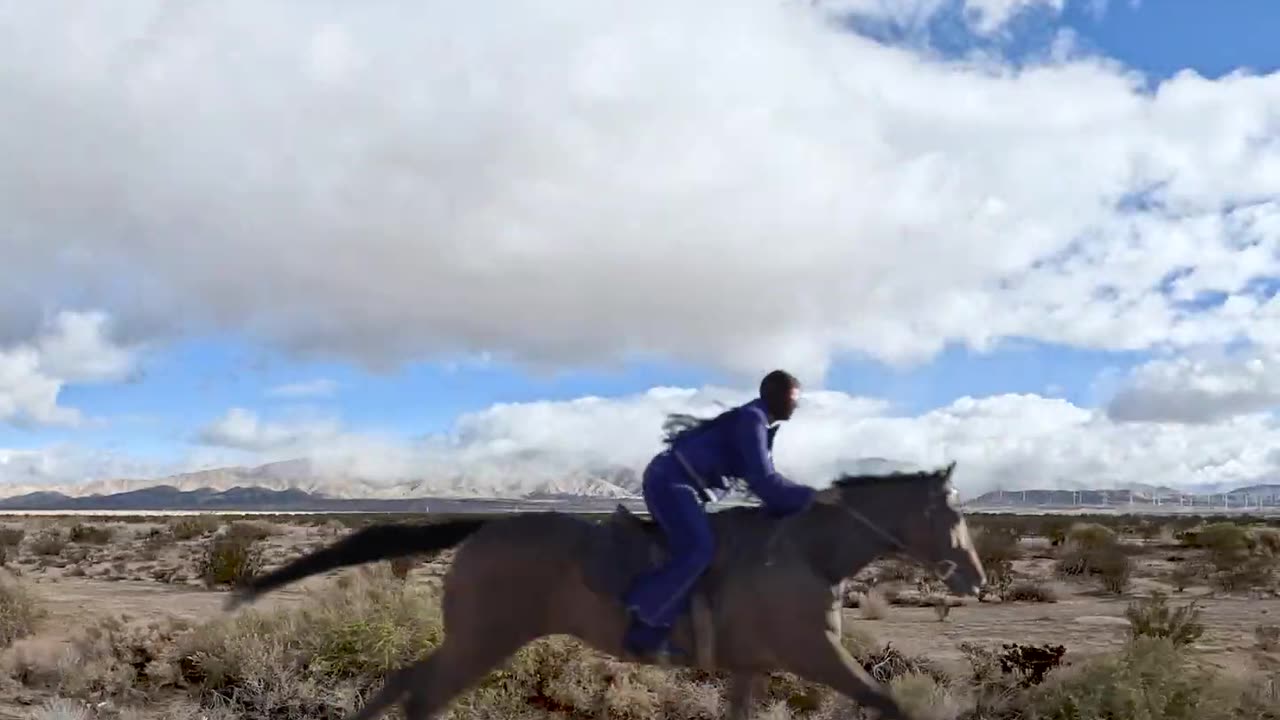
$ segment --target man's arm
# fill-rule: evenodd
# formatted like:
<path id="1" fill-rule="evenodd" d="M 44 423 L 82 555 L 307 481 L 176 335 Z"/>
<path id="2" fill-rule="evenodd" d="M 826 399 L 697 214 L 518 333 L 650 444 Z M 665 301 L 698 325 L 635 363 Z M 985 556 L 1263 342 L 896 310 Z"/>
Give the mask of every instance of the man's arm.
<path id="1" fill-rule="evenodd" d="M 768 448 L 767 430 L 764 422 L 754 411 L 746 410 L 740 414 L 734 430 L 743 462 L 744 479 L 753 493 L 758 496 L 771 514 L 779 516 L 788 515 L 801 511 L 809 505 L 816 493 L 816 489 L 790 481 L 775 470 Z"/>

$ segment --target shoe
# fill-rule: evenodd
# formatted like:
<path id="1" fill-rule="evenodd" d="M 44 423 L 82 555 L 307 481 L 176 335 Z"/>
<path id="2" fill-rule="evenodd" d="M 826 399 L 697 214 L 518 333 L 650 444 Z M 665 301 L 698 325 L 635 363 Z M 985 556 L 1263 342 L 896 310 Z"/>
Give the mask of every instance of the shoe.
<path id="1" fill-rule="evenodd" d="M 634 657 L 662 663 L 676 657 L 687 658 L 688 654 L 681 649 L 672 645 L 668 637 L 670 628 L 648 625 L 634 616 L 623 640 L 623 645 L 626 652 Z"/>

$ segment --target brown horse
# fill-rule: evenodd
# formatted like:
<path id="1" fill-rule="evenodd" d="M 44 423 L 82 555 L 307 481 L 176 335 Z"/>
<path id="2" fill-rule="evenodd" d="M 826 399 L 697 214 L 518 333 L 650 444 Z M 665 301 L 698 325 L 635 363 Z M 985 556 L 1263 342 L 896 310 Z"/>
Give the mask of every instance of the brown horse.
<path id="1" fill-rule="evenodd" d="M 782 670 L 825 685 L 888 718 L 908 717 L 884 686 L 868 675 L 842 645 L 840 583 L 880 556 L 897 552 L 932 568 L 955 595 L 976 595 L 986 580 L 949 480 L 955 463 L 938 470 L 878 476 L 846 476 L 834 481 L 808 510 L 783 519 L 772 518 L 760 507 L 739 507 L 711 513 L 718 552 L 695 591 L 691 610 L 673 628 L 673 641 L 696 652 L 696 659 L 679 656 L 670 663 L 728 672 L 732 678 L 729 701 L 731 718 L 746 719 L 753 700 L 753 688 L 760 675 Z M 428 719 L 530 641 L 549 635 L 571 635 L 600 651 L 630 662 L 657 663 L 657 659 L 628 657 L 621 644 L 627 617 L 619 598 L 630 579 L 660 557 L 663 541 L 653 525 L 621 509 L 603 524 L 556 512 L 515 514 L 495 519 L 461 519 L 426 525 L 373 525 L 246 583 L 227 603 L 230 610 L 286 583 L 340 567 L 459 546 L 445 580 L 442 606 L 445 640 L 428 658 L 393 672 L 352 720 L 370 720 L 399 700 L 408 720 Z"/>

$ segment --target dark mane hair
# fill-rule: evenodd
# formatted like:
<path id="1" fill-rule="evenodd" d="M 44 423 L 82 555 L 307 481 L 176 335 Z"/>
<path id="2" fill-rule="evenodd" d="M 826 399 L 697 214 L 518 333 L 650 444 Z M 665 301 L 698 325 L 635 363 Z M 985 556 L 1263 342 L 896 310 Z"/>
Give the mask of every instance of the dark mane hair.
<path id="1" fill-rule="evenodd" d="M 897 471 L 891 473 L 869 474 L 842 474 L 831 482 L 832 487 L 847 489 L 865 487 L 891 483 L 909 482 L 939 479 L 948 476 L 956 463 L 952 463 L 941 467 L 927 470 Z"/>

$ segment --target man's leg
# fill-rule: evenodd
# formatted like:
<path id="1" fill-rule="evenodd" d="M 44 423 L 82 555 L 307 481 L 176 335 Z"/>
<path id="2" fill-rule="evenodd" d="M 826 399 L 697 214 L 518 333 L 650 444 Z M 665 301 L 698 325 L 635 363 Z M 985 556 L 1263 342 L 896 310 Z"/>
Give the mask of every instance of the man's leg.
<path id="1" fill-rule="evenodd" d="M 633 613 L 633 621 L 625 639 L 628 651 L 640 655 L 646 655 L 660 649 L 665 642 L 671 626 L 679 615 L 690 590 L 711 562 L 714 554 L 714 539 L 709 522 L 702 504 L 693 488 L 677 481 L 668 473 L 656 473 L 645 484 L 645 499 L 651 513 L 666 535 L 669 551 L 667 562 L 656 570 L 640 576 L 625 597 L 625 604 Z"/>

